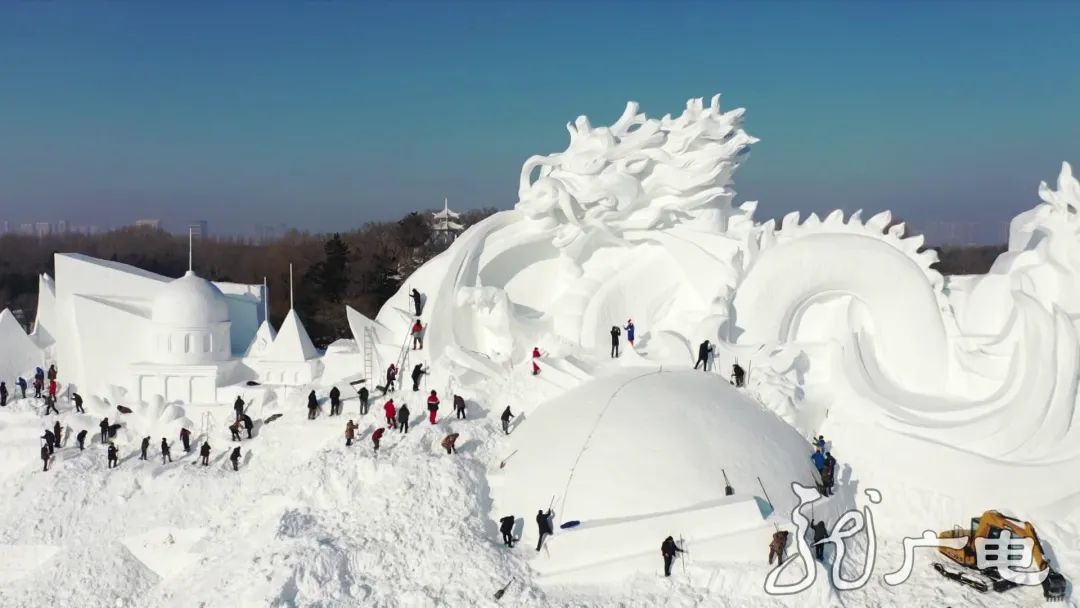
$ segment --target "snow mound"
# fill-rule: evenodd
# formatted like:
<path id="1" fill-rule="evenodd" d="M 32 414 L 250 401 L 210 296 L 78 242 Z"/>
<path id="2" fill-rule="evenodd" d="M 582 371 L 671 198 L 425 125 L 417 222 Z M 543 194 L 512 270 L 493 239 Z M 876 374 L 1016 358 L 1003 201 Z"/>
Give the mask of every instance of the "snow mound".
<path id="1" fill-rule="evenodd" d="M 543 572 L 559 573 L 564 579 L 575 580 L 574 571 L 584 580 L 599 575 L 593 566 L 601 564 L 621 577 L 636 571 L 635 558 L 644 555 L 654 558 L 658 541 L 669 534 L 699 541 L 758 530 L 756 548 L 767 544 L 772 529 L 765 519 L 772 513 L 763 486 L 778 513 L 788 513 L 796 504 L 788 488 L 791 481 L 813 484 L 808 443 L 787 424 L 713 373 L 630 369 L 591 380 L 538 407 L 511 435 L 508 449 L 514 452 L 495 487 L 497 515 L 525 515 L 530 522 L 527 534 L 533 533 L 532 514 L 553 502 L 556 524 L 577 519 L 581 526 L 558 534 L 550 541 L 547 562 L 536 566 Z M 739 555 L 729 542 L 721 555 L 727 560 Z M 725 474 L 735 489 L 735 496 L 725 496 Z M 655 569 L 655 558 L 643 563 L 649 573 Z M 707 558 L 705 551 L 698 551 L 698 560 Z"/>

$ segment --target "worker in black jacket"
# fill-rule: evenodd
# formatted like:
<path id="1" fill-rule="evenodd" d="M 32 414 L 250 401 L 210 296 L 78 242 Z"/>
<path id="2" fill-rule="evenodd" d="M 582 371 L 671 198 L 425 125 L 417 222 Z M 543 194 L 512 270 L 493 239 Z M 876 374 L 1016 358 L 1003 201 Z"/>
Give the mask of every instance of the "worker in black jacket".
<path id="1" fill-rule="evenodd" d="M 539 537 L 537 547 L 538 552 L 541 550 L 545 537 L 553 533 L 551 521 L 552 511 L 549 509 L 546 513 L 542 510 L 538 510 L 536 517 L 536 521 L 538 526 L 538 531 Z"/>
<path id="2" fill-rule="evenodd" d="M 661 549 L 664 560 L 665 577 L 669 577 L 671 573 L 671 567 L 677 553 L 685 552 L 680 548 L 679 548 L 671 536 L 669 536 L 662 543 Z"/>

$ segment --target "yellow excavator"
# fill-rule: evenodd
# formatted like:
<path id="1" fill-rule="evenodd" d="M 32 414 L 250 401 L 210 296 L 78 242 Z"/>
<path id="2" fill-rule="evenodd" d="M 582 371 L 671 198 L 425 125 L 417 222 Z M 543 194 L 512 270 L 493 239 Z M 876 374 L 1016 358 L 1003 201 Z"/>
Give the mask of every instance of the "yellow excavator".
<path id="1" fill-rule="evenodd" d="M 1047 559 L 1043 548 L 1033 525 L 1004 515 L 1000 512 L 991 510 L 983 513 L 981 517 L 971 518 L 970 530 L 959 526 L 940 533 L 938 538 L 966 538 L 966 544 L 958 549 L 939 545 L 939 551 L 963 568 L 958 568 L 954 565 L 938 562 L 934 563 L 934 568 L 945 577 L 983 592 L 991 591 L 1003 592 L 1017 585 L 1001 577 L 998 566 L 979 570 L 976 549 L 976 539 L 998 539 L 1003 531 L 1009 531 L 1012 538 L 1024 538 L 1033 540 L 1032 566 L 1039 570 L 1049 570 L 1042 584 L 1044 596 L 1048 601 L 1063 601 L 1068 584 L 1064 576 L 1052 568 Z"/>

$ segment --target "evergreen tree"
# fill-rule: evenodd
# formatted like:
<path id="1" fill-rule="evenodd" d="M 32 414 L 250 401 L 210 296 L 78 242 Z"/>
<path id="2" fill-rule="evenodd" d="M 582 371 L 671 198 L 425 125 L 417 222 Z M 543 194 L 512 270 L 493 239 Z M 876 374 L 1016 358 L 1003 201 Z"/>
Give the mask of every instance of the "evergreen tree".
<path id="1" fill-rule="evenodd" d="M 320 264 L 318 280 L 324 296 L 331 302 L 340 303 L 345 295 L 349 282 L 348 268 L 350 251 L 348 245 L 341 239 L 340 234 L 336 233 L 324 244 L 325 260 Z"/>

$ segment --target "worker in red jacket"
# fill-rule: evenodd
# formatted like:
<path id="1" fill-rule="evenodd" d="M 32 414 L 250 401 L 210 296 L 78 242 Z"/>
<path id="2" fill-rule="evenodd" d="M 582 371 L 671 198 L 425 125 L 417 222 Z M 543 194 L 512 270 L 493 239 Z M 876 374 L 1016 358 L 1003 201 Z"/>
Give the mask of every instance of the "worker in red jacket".
<path id="1" fill-rule="evenodd" d="M 413 350 L 423 349 L 423 335 L 424 328 L 419 319 L 417 319 L 412 327 L 411 332 L 413 339 Z"/>
<path id="2" fill-rule="evenodd" d="M 378 452 L 379 446 L 380 441 L 385 431 L 385 428 L 380 427 L 373 432 L 372 436 L 372 440 L 375 454 Z"/>
<path id="3" fill-rule="evenodd" d="M 385 403 L 384 408 L 387 424 L 393 428 L 397 429 L 397 423 L 396 418 L 397 412 L 396 407 L 392 399 L 390 399 Z"/>
<path id="4" fill-rule="evenodd" d="M 537 361 L 542 355 L 538 347 L 534 347 L 532 354 L 532 372 L 534 376 L 540 373 L 540 368 L 538 365 Z"/>
<path id="5" fill-rule="evenodd" d="M 439 407 L 440 401 L 435 390 L 431 390 L 427 402 L 427 408 L 429 412 L 429 418 L 430 424 L 436 424 L 437 412 Z"/>

